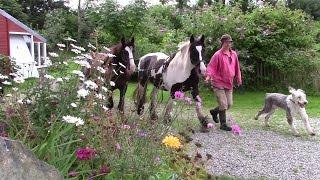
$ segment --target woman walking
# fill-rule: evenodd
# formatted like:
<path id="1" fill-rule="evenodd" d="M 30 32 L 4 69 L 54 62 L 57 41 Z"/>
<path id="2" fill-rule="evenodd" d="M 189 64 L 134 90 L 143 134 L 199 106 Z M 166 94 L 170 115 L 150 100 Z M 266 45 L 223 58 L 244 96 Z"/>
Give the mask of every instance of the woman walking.
<path id="1" fill-rule="evenodd" d="M 231 131 L 231 127 L 227 126 L 226 121 L 226 111 L 232 106 L 233 102 L 233 85 L 235 80 L 237 85 L 240 86 L 242 83 L 240 67 L 237 54 L 232 48 L 232 44 L 233 42 L 231 36 L 226 34 L 220 38 L 221 47 L 218 51 L 214 53 L 207 67 L 207 71 L 206 82 L 210 82 L 217 98 L 218 103 L 218 107 L 215 108 L 209 111 L 212 116 L 213 120 L 218 123 L 220 119 L 220 130 Z M 219 119 L 217 118 L 219 113 Z"/>

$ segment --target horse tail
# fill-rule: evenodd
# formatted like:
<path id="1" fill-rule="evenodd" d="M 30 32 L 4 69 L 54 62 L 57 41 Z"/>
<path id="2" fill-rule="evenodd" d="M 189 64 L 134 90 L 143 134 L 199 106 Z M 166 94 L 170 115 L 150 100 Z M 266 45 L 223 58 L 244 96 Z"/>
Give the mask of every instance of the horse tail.
<path id="1" fill-rule="evenodd" d="M 137 96 L 138 86 L 139 86 L 137 83 L 137 85 L 133 92 L 132 97 L 131 97 L 135 104 L 138 102 L 136 102 L 137 100 Z M 139 82 L 138 81 L 138 83 L 139 83 Z"/>

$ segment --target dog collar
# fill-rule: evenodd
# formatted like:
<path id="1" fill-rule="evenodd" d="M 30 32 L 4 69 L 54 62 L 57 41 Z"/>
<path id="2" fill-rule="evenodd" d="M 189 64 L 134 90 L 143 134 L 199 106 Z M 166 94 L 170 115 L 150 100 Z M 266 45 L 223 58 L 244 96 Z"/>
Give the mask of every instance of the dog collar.
<path id="1" fill-rule="evenodd" d="M 291 101 L 295 104 L 297 103 L 295 102 L 294 102 L 291 98 L 290 101 Z"/>

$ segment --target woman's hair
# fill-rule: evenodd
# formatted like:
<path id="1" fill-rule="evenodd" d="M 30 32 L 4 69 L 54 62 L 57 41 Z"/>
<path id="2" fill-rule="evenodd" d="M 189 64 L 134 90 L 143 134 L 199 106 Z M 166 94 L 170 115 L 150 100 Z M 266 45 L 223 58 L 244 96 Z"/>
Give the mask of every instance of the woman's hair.
<path id="1" fill-rule="evenodd" d="M 225 34 L 221 36 L 220 41 L 220 47 L 222 47 L 223 43 L 228 40 L 232 40 L 231 36 L 229 34 Z"/>

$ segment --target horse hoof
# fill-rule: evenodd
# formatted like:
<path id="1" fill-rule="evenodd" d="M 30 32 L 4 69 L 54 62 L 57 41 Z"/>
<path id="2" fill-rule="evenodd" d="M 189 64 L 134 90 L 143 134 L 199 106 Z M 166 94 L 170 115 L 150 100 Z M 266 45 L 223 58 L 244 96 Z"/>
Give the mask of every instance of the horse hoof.
<path id="1" fill-rule="evenodd" d="M 154 114 L 152 114 L 151 117 L 152 120 L 157 120 L 158 119 L 158 115 Z"/>
<path id="2" fill-rule="evenodd" d="M 312 136 L 314 136 L 317 135 L 313 132 L 309 134 Z"/>
<path id="3" fill-rule="evenodd" d="M 298 133 L 295 133 L 294 136 L 296 137 L 300 137 L 302 136 Z"/>

